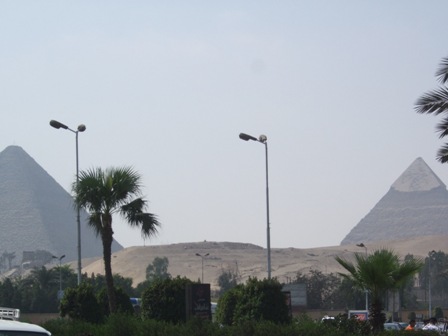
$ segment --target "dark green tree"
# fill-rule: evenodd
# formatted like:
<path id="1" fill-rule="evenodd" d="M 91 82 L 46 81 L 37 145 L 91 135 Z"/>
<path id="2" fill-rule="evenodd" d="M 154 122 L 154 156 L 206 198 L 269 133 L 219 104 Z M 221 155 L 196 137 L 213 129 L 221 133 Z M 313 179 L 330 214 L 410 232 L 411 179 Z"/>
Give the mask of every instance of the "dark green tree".
<path id="1" fill-rule="evenodd" d="M 141 282 L 134 288 L 134 296 L 132 297 L 142 297 L 143 293 L 146 289 L 150 287 L 151 283 L 150 281 L 146 280 Z"/>
<path id="2" fill-rule="evenodd" d="M 419 274 L 419 279 L 420 287 L 426 291 L 428 291 L 430 284 L 432 292 L 432 299 L 434 303 L 442 305 L 446 300 L 448 296 L 448 255 L 441 251 L 430 251 L 427 256 L 424 260 L 424 265 Z"/>
<path id="3" fill-rule="evenodd" d="M 124 168 L 111 168 L 104 170 L 100 168 L 79 172 L 79 181 L 73 182 L 73 189 L 75 196 L 75 203 L 80 207 L 85 209 L 89 214 L 89 224 L 101 238 L 103 246 L 103 256 L 105 271 L 105 276 L 109 302 L 109 308 L 111 313 L 116 312 L 116 302 L 112 269 L 111 264 L 111 249 L 114 233 L 112 223 L 112 218 L 115 213 L 119 214 L 133 227 L 137 227 L 141 229 L 142 236 L 149 237 L 155 234 L 159 225 L 155 215 L 145 212 L 147 201 L 140 197 L 141 191 L 141 176 L 131 168 L 126 167 Z"/>
<path id="4" fill-rule="evenodd" d="M 442 59 L 439 68 L 436 73 L 436 77 L 440 81 L 441 85 L 438 89 L 423 94 L 415 103 L 415 108 L 417 113 L 438 115 L 442 114 L 445 117 L 437 124 L 436 129 L 441 139 L 448 135 L 448 117 L 446 114 L 448 111 L 448 90 L 447 86 L 448 78 L 448 56 Z M 438 151 L 436 159 L 442 163 L 448 162 L 448 143 L 445 143 Z"/>
<path id="5" fill-rule="evenodd" d="M 244 287 L 244 285 L 240 284 L 230 289 L 220 296 L 217 307 L 216 311 L 215 316 L 216 321 L 224 325 L 233 325 L 235 321 L 234 320 L 234 314 L 238 303 L 242 298 Z"/>
<path id="6" fill-rule="evenodd" d="M 171 278 L 171 274 L 169 273 L 168 272 L 169 261 L 167 257 L 157 257 L 153 260 L 152 264 L 149 264 L 146 269 L 146 279 L 150 282 L 154 281 L 155 280 L 160 280 L 167 279 Z"/>
<path id="7" fill-rule="evenodd" d="M 186 322 L 186 286 L 193 283 L 191 280 L 184 277 L 182 278 L 178 276 L 178 277 L 172 279 L 154 280 L 144 292 L 142 296 L 142 303 L 141 308 L 142 316 L 147 319 L 153 319 L 173 323 Z"/>
<path id="8" fill-rule="evenodd" d="M 59 265 L 54 268 L 57 273 L 59 278 L 59 271 L 61 271 L 62 289 L 68 288 L 69 287 L 73 287 L 77 286 L 77 273 L 69 266 L 71 265 L 62 265 L 59 269 Z"/>
<path id="9" fill-rule="evenodd" d="M 103 321 L 105 313 L 95 294 L 93 288 L 90 284 L 83 282 L 80 286 L 66 289 L 60 305 L 60 313 L 62 317 L 68 316 L 75 320 L 80 320 L 93 323 L 99 323 Z"/>
<path id="10" fill-rule="evenodd" d="M 130 300 L 130 296 L 121 288 L 115 288 L 115 294 L 117 302 L 117 309 L 116 313 L 129 314 L 129 315 L 134 313 L 134 309 Z M 101 306 L 106 316 L 110 316 L 109 306 L 108 304 L 109 300 L 108 300 L 106 288 L 105 287 L 97 294 L 97 299 Z"/>
<path id="11" fill-rule="evenodd" d="M 286 303 L 285 295 L 282 291 L 282 285 L 275 279 L 269 279 L 259 280 L 255 278 L 250 278 L 246 284 L 237 286 L 227 292 L 218 302 L 217 314 L 216 318 L 218 323 L 223 323 L 242 324 L 248 321 L 270 321 L 274 323 L 286 323 L 290 321 L 289 309 Z"/>
<path id="12" fill-rule="evenodd" d="M 362 290 L 353 285 L 353 283 L 350 279 L 342 278 L 340 285 L 335 291 L 333 295 L 335 304 L 334 305 L 334 309 L 342 309 L 346 310 L 355 309 L 364 309 L 365 305 L 366 295 L 365 290 Z"/>
<path id="13" fill-rule="evenodd" d="M 223 270 L 221 274 L 219 275 L 218 280 L 219 291 L 219 295 L 223 295 L 225 293 L 229 290 L 233 288 L 237 285 L 237 275 L 229 270 Z"/>
<path id="14" fill-rule="evenodd" d="M 135 289 L 132 286 L 133 281 L 132 278 L 122 276 L 118 274 L 113 275 L 114 284 L 115 288 L 121 288 L 129 297 L 133 297 L 135 293 Z M 104 275 L 100 274 L 96 274 L 96 275 L 92 273 L 90 277 L 88 277 L 85 281 L 92 285 L 94 292 L 97 294 L 103 290 L 106 286 L 106 280 Z"/>
<path id="15" fill-rule="evenodd" d="M 387 249 L 379 249 L 367 256 L 365 254 L 355 253 L 355 263 L 339 257 L 335 257 L 337 262 L 348 271 L 348 274 L 344 273 L 340 273 L 341 276 L 351 280 L 356 287 L 360 289 L 369 289 L 371 300 L 369 310 L 369 317 L 374 333 L 379 333 L 384 329 L 385 315 L 383 312 L 383 298 L 388 291 L 395 290 L 401 287 L 420 270 L 423 264 L 421 260 L 413 259 L 409 259 L 402 262 L 397 254 Z"/>
<path id="16" fill-rule="evenodd" d="M 409 309 L 415 309 L 419 308 L 419 305 L 417 300 L 417 296 L 414 290 L 415 288 L 415 282 L 414 278 L 409 278 L 411 279 L 406 280 L 401 288 L 399 288 L 399 297 L 400 303 L 402 308 Z M 405 261 L 407 260 L 414 259 L 414 256 L 410 254 L 407 254 L 404 259 Z"/>
<path id="17" fill-rule="evenodd" d="M 308 308 L 313 309 L 331 309 L 335 308 L 335 304 L 340 304 L 336 302 L 337 296 L 336 290 L 341 286 L 341 279 L 334 274 L 324 274 L 318 270 L 310 270 L 309 275 L 304 275 L 299 272 L 294 281 L 296 283 L 305 283 L 307 288 L 307 300 Z"/>
<path id="18" fill-rule="evenodd" d="M 5 278 L 3 282 L 0 283 L 0 306 L 5 307 L 16 307 L 21 308 L 21 297 L 20 292 L 18 289 L 17 283 L 13 283 L 10 278 Z"/>
<path id="19" fill-rule="evenodd" d="M 58 305 L 57 295 L 59 274 L 57 273 L 55 269 L 48 269 L 44 267 L 33 269 L 28 277 L 24 278 L 22 284 L 22 290 L 25 290 L 27 294 L 26 296 L 29 301 L 29 312 L 41 313 L 56 312 Z"/>

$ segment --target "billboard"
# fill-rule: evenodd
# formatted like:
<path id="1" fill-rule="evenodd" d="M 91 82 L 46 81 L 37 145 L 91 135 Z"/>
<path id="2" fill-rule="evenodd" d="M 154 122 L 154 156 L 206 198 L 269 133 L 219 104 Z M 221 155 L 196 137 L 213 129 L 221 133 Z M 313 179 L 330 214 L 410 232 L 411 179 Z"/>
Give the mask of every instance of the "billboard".
<path id="1" fill-rule="evenodd" d="M 368 320 L 368 311 L 366 310 L 349 310 L 348 315 L 349 318 L 355 318 L 360 321 L 364 321 Z"/>
<path id="2" fill-rule="evenodd" d="M 211 299 L 210 284 L 191 284 L 186 286 L 186 315 L 187 319 L 194 317 L 192 316 L 211 320 L 212 316 L 211 311 Z"/>

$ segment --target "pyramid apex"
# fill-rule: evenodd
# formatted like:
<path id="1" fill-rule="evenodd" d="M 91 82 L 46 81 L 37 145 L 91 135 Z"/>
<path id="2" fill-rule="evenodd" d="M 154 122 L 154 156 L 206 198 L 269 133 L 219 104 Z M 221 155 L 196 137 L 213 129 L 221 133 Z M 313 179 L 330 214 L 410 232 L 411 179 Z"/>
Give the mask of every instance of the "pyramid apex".
<path id="1" fill-rule="evenodd" d="M 441 181 L 421 157 L 417 157 L 411 164 L 399 177 L 392 185 L 391 188 L 401 192 L 428 191 L 440 187 L 446 188 L 445 184 Z"/>

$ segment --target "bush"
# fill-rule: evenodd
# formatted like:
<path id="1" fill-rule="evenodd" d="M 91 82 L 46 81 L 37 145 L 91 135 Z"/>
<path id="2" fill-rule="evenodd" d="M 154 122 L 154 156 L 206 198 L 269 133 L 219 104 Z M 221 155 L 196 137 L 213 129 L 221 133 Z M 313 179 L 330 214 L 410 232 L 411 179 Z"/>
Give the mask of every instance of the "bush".
<path id="1" fill-rule="evenodd" d="M 162 321 L 150 320 L 141 320 L 133 316 L 118 314 L 114 314 L 106 318 L 104 324 L 95 324 L 79 321 L 64 319 L 50 320 L 42 325 L 54 335 L 65 336 L 85 336 L 89 335 L 100 336 L 145 336 L 149 335 L 160 336 L 305 336 L 340 336 L 369 335 L 369 332 L 358 334 L 327 324 L 314 321 L 306 315 L 295 318 L 292 323 L 278 324 L 271 321 L 245 321 L 237 325 L 229 326 L 223 326 L 207 320 L 193 319 L 184 324 L 175 324 Z M 404 335 L 409 333 L 402 331 L 397 332 L 385 331 L 375 335 L 377 336 Z M 418 331 L 413 334 L 423 336 L 435 335 L 433 332 Z"/>
<path id="2" fill-rule="evenodd" d="M 124 314 L 116 313 L 118 314 L 113 314 L 108 317 L 105 324 L 104 330 L 106 335 L 111 336 L 135 336 L 139 334 L 138 330 L 141 329 L 139 326 L 140 325 L 139 320 L 133 317 L 128 313 Z"/>
<path id="3" fill-rule="evenodd" d="M 120 288 L 115 288 L 115 292 L 117 308 L 117 313 L 132 314 L 134 313 L 134 309 L 130 300 L 130 297 Z M 104 288 L 98 293 L 97 299 L 101 306 L 106 316 L 110 316 L 109 302 L 106 288 Z"/>
<path id="4" fill-rule="evenodd" d="M 104 317 L 104 313 L 102 307 L 98 302 L 91 285 L 83 283 L 76 288 L 67 288 L 61 301 L 60 308 L 60 314 L 62 317 L 67 316 L 76 320 L 81 320 L 94 323 L 99 323 L 103 321 Z"/>
<path id="5" fill-rule="evenodd" d="M 238 285 L 232 289 L 227 291 L 220 297 L 219 302 L 216 309 L 215 316 L 216 321 L 224 325 L 234 325 L 234 313 L 238 302 L 241 301 L 243 288 L 243 285 Z"/>
<path id="6" fill-rule="evenodd" d="M 282 292 L 282 285 L 275 279 L 265 279 L 260 281 L 255 278 L 250 278 L 245 285 L 240 285 L 228 291 L 219 301 L 216 317 L 217 322 L 228 325 L 237 324 L 241 324 L 245 321 L 270 321 L 276 323 L 286 323 L 290 321 L 289 309 L 286 303 L 285 295 Z"/>
<path id="7" fill-rule="evenodd" d="M 185 322 L 186 320 L 186 288 L 187 284 L 193 284 L 193 282 L 186 278 L 181 278 L 179 276 L 173 279 L 160 279 L 156 280 L 143 292 L 141 309 L 142 317 L 148 319 L 152 319 L 174 323 Z"/>

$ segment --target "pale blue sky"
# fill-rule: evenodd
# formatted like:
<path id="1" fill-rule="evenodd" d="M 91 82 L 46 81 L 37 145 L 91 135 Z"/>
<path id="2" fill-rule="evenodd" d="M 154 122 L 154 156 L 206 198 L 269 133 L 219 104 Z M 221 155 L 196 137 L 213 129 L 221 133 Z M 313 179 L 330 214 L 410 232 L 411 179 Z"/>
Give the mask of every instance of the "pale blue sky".
<path id="1" fill-rule="evenodd" d="M 421 94 L 438 86 L 434 74 L 442 57 L 448 56 L 446 40 L 448 2 L 444 1 L 151 1 L 109 1 L 0 1 L 0 108 L 2 119 L 0 126 L 0 151 L 10 145 L 19 145 L 68 191 L 75 174 L 75 134 L 51 128 L 48 123 L 53 118 L 73 128 L 83 122 L 88 129 L 79 136 L 80 169 L 129 165 L 142 173 L 150 211 L 156 213 L 163 225 L 158 236 L 145 244 L 209 241 L 247 242 L 266 247 L 264 147 L 260 143 L 240 141 L 238 133 L 267 134 L 269 147 L 271 246 L 304 248 L 338 245 L 345 236 L 375 205 L 399 175 L 418 157 L 422 157 L 444 182 L 448 184 L 448 166 L 437 163 L 434 156 L 441 143 L 434 131 L 437 117 L 416 115 L 412 105 Z M 128 229 L 115 218 L 115 238 L 125 246 L 144 244 L 138 231 Z"/>

